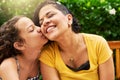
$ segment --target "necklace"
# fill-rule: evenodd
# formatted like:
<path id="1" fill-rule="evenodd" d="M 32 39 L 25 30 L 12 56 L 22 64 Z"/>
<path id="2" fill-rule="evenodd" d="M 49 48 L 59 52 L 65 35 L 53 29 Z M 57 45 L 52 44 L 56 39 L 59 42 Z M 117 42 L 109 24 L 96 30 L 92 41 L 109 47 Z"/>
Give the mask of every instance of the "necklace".
<path id="1" fill-rule="evenodd" d="M 72 57 L 68 60 L 72 63 L 74 62 L 74 58 Z"/>
<path id="2" fill-rule="evenodd" d="M 72 67 L 75 67 L 74 58 L 72 57 L 68 59 L 70 60 L 69 61 Z"/>

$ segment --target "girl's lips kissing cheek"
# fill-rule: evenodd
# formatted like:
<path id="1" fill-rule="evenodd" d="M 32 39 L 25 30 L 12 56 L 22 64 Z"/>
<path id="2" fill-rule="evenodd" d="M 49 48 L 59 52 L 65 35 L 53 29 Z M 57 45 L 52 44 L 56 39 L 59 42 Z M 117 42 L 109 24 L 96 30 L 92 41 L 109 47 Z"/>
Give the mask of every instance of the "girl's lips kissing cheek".
<path id="1" fill-rule="evenodd" d="M 48 39 L 42 34 L 40 37 L 44 39 Z"/>

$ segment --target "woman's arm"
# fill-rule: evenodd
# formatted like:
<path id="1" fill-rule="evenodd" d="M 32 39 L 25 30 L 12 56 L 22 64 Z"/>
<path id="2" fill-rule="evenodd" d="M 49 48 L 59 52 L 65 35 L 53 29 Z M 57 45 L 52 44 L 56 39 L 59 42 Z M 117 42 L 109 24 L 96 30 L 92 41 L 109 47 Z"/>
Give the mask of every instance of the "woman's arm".
<path id="1" fill-rule="evenodd" d="M 99 65 L 99 74 L 100 80 L 114 80 L 115 79 L 114 74 L 114 69 L 113 58 L 111 57 L 104 63 Z"/>
<path id="2" fill-rule="evenodd" d="M 57 70 L 54 68 L 50 67 L 45 64 L 41 62 L 40 63 L 40 68 L 43 80 L 60 80 L 59 77 Z"/>
<path id="3" fill-rule="evenodd" d="M 1 63 L 3 64 L 0 64 L 0 76 L 2 79 L 3 80 L 19 80 L 19 79 L 16 66 L 15 63 L 16 62 L 13 62 L 9 59 L 6 60 Z"/>

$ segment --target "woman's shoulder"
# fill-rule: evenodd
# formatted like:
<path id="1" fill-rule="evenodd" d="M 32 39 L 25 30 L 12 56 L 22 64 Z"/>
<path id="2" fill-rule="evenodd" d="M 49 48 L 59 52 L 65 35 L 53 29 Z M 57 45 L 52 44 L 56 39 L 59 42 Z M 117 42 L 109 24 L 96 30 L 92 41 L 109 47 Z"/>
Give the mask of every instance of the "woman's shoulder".
<path id="1" fill-rule="evenodd" d="M 103 36 L 95 34 L 83 33 L 81 34 L 85 37 L 92 38 L 103 38 Z"/>
<path id="2" fill-rule="evenodd" d="M 94 34 L 82 33 L 82 34 L 84 37 L 84 39 L 92 41 L 99 41 L 97 42 L 101 41 L 104 41 L 105 39 L 103 36 Z"/>

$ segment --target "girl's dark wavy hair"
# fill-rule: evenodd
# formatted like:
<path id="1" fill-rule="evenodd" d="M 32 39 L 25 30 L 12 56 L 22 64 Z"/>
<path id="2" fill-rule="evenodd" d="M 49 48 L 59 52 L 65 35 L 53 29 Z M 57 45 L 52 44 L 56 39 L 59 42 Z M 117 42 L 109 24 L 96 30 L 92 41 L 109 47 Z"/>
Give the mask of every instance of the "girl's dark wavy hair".
<path id="1" fill-rule="evenodd" d="M 14 42 L 18 41 L 22 41 L 22 37 L 21 39 L 19 35 L 19 31 L 16 26 L 17 25 L 15 25 L 20 18 L 24 16 L 16 16 L 14 17 L 3 24 L 0 28 L 0 65 L 1 63 L 4 59 L 14 56 L 18 55 L 16 54 L 21 54 L 21 52 L 19 50 L 15 49 L 13 45 L 14 43 Z"/>
<path id="2" fill-rule="evenodd" d="M 38 5 L 34 12 L 33 19 L 33 23 L 34 21 L 35 25 L 40 26 L 39 21 L 39 12 L 41 9 L 43 7 L 47 5 L 52 5 L 57 9 L 61 11 L 64 15 L 69 14 L 71 14 L 73 16 L 73 20 L 72 29 L 75 33 L 80 33 L 81 29 L 81 27 L 78 22 L 78 21 L 73 15 L 65 6 L 60 3 L 53 0 L 47 0 L 43 2 Z"/>

